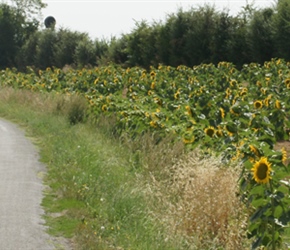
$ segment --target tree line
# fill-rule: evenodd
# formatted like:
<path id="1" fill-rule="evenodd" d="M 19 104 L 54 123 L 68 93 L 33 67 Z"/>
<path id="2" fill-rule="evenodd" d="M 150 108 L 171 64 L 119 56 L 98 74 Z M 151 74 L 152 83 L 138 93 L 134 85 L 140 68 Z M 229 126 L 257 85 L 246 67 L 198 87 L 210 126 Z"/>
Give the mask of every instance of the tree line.
<path id="1" fill-rule="evenodd" d="M 28 66 L 32 66 L 38 69 L 55 66 L 61 68 L 68 64 L 73 67 L 98 66 L 112 62 L 127 67 L 139 66 L 146 68 L 160 64 L 175 66 L 184 65 L 191 67 L 203 63 L 217 63 L 221 61 L 229 61 L 240 67 L 246 63 L 254 62 L 261 63 L 276 57 L 290 60 L 290 2 L 286 0 L 279 0 L 272 7 L 257 9 L 250 5 L 245 6 L 236 16 L 230 15 L 228 11 L 218 11 L 212 6 L 207 5 L 185 11 L 181 9 L 167 16 L 165 20 L 149 24 L 145 21 L 137 22 L 131 33 L 123 34 L 118 38 L 113 37 L 109 40 L 91 39 L 88 34 L 69 30 L 64 28 L 57 29 L 51 28 L 41 30 L 39 21 L 35 18 L 31 18 L 25 11 L 21 11 L 24 7 L 11 6 L 4 3 L 0 4 L 0 68 L 13 67 L 23 70 Z M 39 10 L 45 5 L 38 4 Z"/>

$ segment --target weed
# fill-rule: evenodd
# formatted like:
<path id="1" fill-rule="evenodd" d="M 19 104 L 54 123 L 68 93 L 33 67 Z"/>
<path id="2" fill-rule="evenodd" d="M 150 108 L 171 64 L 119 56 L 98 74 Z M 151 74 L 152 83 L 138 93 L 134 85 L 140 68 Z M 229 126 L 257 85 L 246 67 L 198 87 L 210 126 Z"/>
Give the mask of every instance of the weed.
<path id="1" fill-rule="evenodd" d="M 86 118 L 87 104 L 84 98 L 80 96 L 71 96 L 66 108 L 69 122 L 70 124 L 74 125 L 78 123 L 84 122 Z"/>

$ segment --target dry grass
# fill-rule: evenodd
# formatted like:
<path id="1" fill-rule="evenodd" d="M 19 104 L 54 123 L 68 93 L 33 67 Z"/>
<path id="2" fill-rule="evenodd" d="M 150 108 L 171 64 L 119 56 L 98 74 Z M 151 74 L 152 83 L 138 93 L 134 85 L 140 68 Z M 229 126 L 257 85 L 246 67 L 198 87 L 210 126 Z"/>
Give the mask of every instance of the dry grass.
<path id="1" fill-rule="evenodd" d="M 172 143 L 174 138 L 168 138 L 160 141 L 156 136 L 146 134 L 132 141 L 128 137 L 123 140 L 124 146 L 131 148 L 133 166 L 142 172 L 136 171 L 138 185 L 133 192 L 143 192 L 146 197 L 148 206 L 146 210 L 155 220 L 156 225 L 162 224 L 167 231 L 167 241 L 174 241 L 175 245 L 179 245 L 178 249 L 224 249 L 228 250 L 245 249 L 248 242 L 245 237 L 247 216 L 244 208 L 236 194 L 238 189 L 239 167 L 224 167 L 219 158 L 206 156 L 198 149 L 185 155 L 182 143 Z M 41 112 L 50 113 L 57 113 L 68 115 L 69 105 L 74 102 L 73 97 L 34 93 L 30 91 L 7 89 L 0 91 L 0 100 L 13 100 Z M 101 120 L 111 134 L 115 127 L 115 118 Z"/>
<path id="2" fill-rule="evenodd" d="M 50 93 L 41 93 L 35 92 L 28 90 L 21 90 L 10 88 L 3 88 L 0 92 L 0 97 L 3 103 L 10 103 L 10 104 L 14 102 L 29 107 L 36 112 L 56 114 L 66 116 L 71 124 L 76 124 L 76 123 L 85 121 L 86 117 L 87 105 L 85 98 L 81 96 L 75 95 L 62 95 Z"/>
<path id="3" fill-rule="evenodd" d="M 181 235 L 185 236 L 188 243 L 188 249 L 226 249 L 230 250 L 241 249 L 246 249 L 244 245 L 246 241 L 246 225 L 247 217 L 245 213 L 245 209 L 237 196 L 238 187 L 239 169 L 232 167 L 223 167 L 219 159 L 212 157 L 204 157 L 199 150 L 190 153 L 175 164 L 164 169 L 165 174 L 169 177 L 164 181 L 158 181 L 153 175 L 151 183 L 148 183 L 144 192 L 148 192 L 148 197 L 154 195 L 157 197 L 159 210 L 154 212 L 157 219 L 167 227 L 169 233 L 168 237 L 171 238 Z"/>

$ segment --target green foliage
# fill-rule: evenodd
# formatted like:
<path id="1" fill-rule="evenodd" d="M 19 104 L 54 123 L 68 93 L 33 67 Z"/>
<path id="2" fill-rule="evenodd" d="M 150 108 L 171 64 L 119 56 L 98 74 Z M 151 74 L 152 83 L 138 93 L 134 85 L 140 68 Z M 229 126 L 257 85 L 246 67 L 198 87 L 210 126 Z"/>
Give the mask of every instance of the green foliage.
<path id="1" fill-rule="evenodd" d="M 68 117 L 70 124 L 74 125 L 81 122 L 84 122 L 86 118 L 86 114 L 87 108 L 86 102 L 83 98 L 79 96 L 75 96 L 70 99 L 68 103 L 66 103 L 67 107 L 64 108 L 67 110 Z"/>
<path id="2" fill-rule="evenodd" d="M 272 46 L 275 44 L 274 33 L 273 18 L 274 14 L 274 10 L 270 8 L 266 8 L 266 9 L 255 11 L 253 17 L 250 21 L 249 28 L 248 40 L 250 45 L 252 58 L 252 61 L 263 62 L 275 56 L 275 46 Z"/>
<path id="3" fill-rule="evenodd" d="M 279 0 L 277 3 L 277 12 L 274 17 L 275 37 L 275 44 L 278 48 L 278 52 L 277 57 L 282 57 L 286 59 L 286 60 L 290 60 L 290 50 L 289 46 L 290 38 L 290 6 L 289 1 L 285 0 Z"/>
<path id="4" fill-rule="evenodd" d="M 127 51 L 128 55 L 128 62 L 129 66 L 143 66 L 156 65 L 156 60 L 154 57 L 156 56 L 157 52 L 155 44 L 157 40 L 156 37 L 156 29 L 153 27 L 151 27 L 144 21 L 135 24 L 137 27 L 132 31 L 128 37 L 128 41 L 127 45 L 128 49 Z"/>
<path id="5" fill-rule="evenodd" d="M 277 142 L 289 140 L 289 113 L 290 107 L 289 96 L 290 80 L 289 73 L 290 63 L 280 59 L 274 59 L 261 65 L 256 63 L 246 64 L 239 71 L 232 63 L 221 62 L 216 66 L 212 64 L 203 64 L 192 67 L 180 66 L 176 67 L 166 66 L 150 67 L 148 71 L 140 67 L 126 68 L 112 64 L 107 66 L 90 69 L 86 68 L 66 71 L 54 68 L 35 73 L 32 69 L 26 74 L 9 69 L 1 71 L 0 83 L 5 86 L 42 92 L 55 92 L 69 96 L 79 96 L 84 98 L 91 119 L 101 122 L 104 117 L 108 117 L 107 123 L 113 122 L 111 133 L 122 138 L 129 138 L 133 142 L 141 138 L 144 147 L 147 147 L 144 139 L 148 133 L 152 136 L 152 141 L 156 146 L 165 138 L 172 138 L 172 142 L 182 142 L 188 151 L 198 148 L 207 152 L 221 157 L 223 164 L 227 165 L 233 162 L 239 162 L 241 174 L 241 196 L 249 208 L 249 236 L 253 241 L 253 248 L 264 245 L 276 249 L 283 243 L 285 228 L 289 221 L 289 209 L 290 205 L 287 154 L 285 150 L 276 148 Z M 96 190 L 89 187 L 94 181 L 78 172 L 74 175 L 79 177 L 79 196 L 87 201 Z M 126 210 L 115 216 L 119 219 L 132 219 L 129 214 L 132 209 L 130 205 L 131 198 L 125 197 L 119 202 L 119 197 L 114 196 L 116 207 Z M 133 169 L 139 169 L 141 156 L 137 153 L 131 160 L 134 164 Z M 79 100 L 67 114 L 81 114 Z M 146 162 L 157 162 L 163 159 L 162 153 L 157 160 L 151 156 Z M 67 105 L 56 101 L 58 113 Z M 119 181 L 118 177 L 109 177 L 114 184 Z M 85 154 L 91 149 L 87 148 L 82 152 Z M 64 188 L 64 193 L 72 191 Z M 151 169 L 158 170 L 159 165 Z M 139 197 L 133 197 L 137 203 Z M 133 147 L 138 150 L 143 148 Z M 79 124 L 71 128 L 83 125 Z"/>
<path id="6" fill-rule="evenodd" d="M 86 35 L 84 38 L 79 41 L 78 42 L 75 48 L 74 54 L 74 58 L 76 65 L 77 65 L 81 68 L 87 65 L 92 65 L 96 63 L 95 48 L 93 43 Z"/>
<path id="7" fill-rule="evenodd" d="M 67 29 L 61 29 L 56 32 L 56 40 L 54 44 L 53 45 L 53 65 L 60 68 L 64 67 L 66 65 L 71 65 L 76 64 L 75 57 L 74 57 L 76 49 L 80 41 L 86 37 L 86 35 L 82 33 L 74 32 L 71 31 Z"/>
<path id="8" fill-rule="evenodd" d="M 35 59 L 35 63 L 38 67 L 39 68 L 44 69 L 48 67 L 52 67 L 54 64 L 54 53 L 53 49 L 54 45 L 57 41 L 56 33 L 55 31 L 50 29 L 47 29 L 43 31 L 37 36 L 38 40 L 37 43 Z"/>
<path id="9" fill-rule="evenodd" d="M 17 58 L 16 58 L 19 54 L 19 50 L 20 48 L 30 36 L 37 28 L 38 24 L 35 20 L 29 22 L 26 18 L 22 13 L 17 12 L 17 9 L 5 4 L 0 4 L 0 27 L 1 31 L 0 44 L 0 51 L 1 55 L 0 60 L 0 68 L 11 67 L 16 65 Z"/>

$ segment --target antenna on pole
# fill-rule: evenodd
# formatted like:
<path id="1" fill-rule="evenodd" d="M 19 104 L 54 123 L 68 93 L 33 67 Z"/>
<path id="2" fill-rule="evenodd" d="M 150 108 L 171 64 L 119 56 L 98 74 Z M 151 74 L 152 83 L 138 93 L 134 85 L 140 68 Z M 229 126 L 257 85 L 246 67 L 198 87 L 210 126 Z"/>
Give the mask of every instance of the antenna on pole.
<path id="1" fill-rule="evenodd" d="M 52 16 L 48 16 L 47 18 L 46 16 L 44 23 L 46 28 L 49 28 L 54 29 L 56 22 L 55 18 Z"/>

